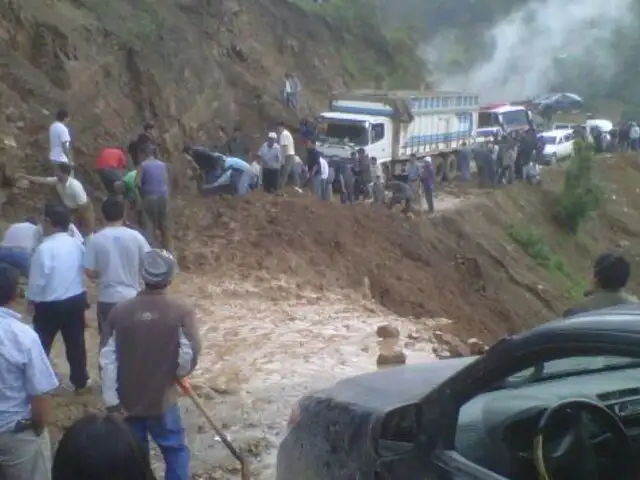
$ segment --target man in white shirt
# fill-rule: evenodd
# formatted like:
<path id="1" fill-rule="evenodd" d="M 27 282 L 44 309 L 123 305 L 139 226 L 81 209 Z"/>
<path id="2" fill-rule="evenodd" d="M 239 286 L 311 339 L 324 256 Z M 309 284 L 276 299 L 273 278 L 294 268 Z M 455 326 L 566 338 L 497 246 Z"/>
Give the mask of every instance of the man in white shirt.
<path id="1" fill-rule="evenodd" d="M 36 220 L 32 218 L 28 218 L 23 222 L 12 224 L 6 231 L 0 247 L 0 262 L 11 266 L 19 271 L 22 276 L 28 276 L 30 260 L 31 255 L 37 244 L 39 227 Z"/>
<path id="2" fill-rule="evenodd" d="M 85 274 L 90 278 L 98 281 L 97 317 L 100 335 L 105 331 L 103 327 L 112 308 L 119 302 L 135 297 L 141 289 L 142 281 L 140 276 L 142 259 L 145 253 L 152 249 L 146 239 L 137 231 L 124 226 L 125 206 L 124 202 L 114 197 L 109 197 L 102 203 L 102 212 L 107 225 L 88 239 L 84 259 Z"/>
<path id="3" fill-rule="evenodd" d="M 288 184 L 290 178 L 295 187 L 299 187 L 299 185 L 295 185 L 296 178 L 294 174 L 295 162 L 295 147 L 294 140 L 290 132 L 285 127 L 284 123 L 280 122 L 277 128 L 278 138 L 278 142 L 280 146 L 283 159 L 283 164 L 280 171 L 279 188 L 281 189 Z"/>
<path id="4" fill-rule="evenodd" d="M 317 188 L 315 192 L 319 199 L 324 200 L 328 200 L 326 192 L 329 175 L 329 169 L 328 164 L 324 157 L 320 156 L 319 158 L 320 168 L 319 183 L 317 183 L 317 187 L 314 187 L 314 191 Z"/>
<path id="5" fill-rule="evenodd" d="M 56 165 L 55 176 L 51 177 L 41 177 L 18 174 L 17 177 L 22 178 L 30 182 L 38 184 L 54 186 L 63 204 L 71 211 L 74 218 L 74 222 L 77 223 L 80 230 L 85 236 L 89 236 L 94 231 L 95 219 L 93 207 L 83 186 L 78 180 L 72 177 L 72 166 L 63 162 Z"/>
<path id="6" fill-rule="evenodd" d="M 11 308 L 18 297 L 19 277 L 16 271 L 5 265 L 0 265 L 0 357 L 0 447 L 0 469 L 3 480 L 51 480 L 51 448 L 49 436 L 46 428 L 51 418 L 51 400 L 48 394 L 58 386 L 58 381 L 39 340 L 37 335 L 31 327 L 23 322 L 20 315 Z"/>
<path id="7" fill-rule="evenodd" d="M 262 181 L 265 192 L 270 193 L 274 193 L 278 190 L 280 181 L 280 172 L 284 163 L 284 159 L 280 145 L 277 142 L 277 133 L 270 132 L 265 143 L 260 148 L 258 152 L 262 169 Z"/>
<path id="8" fill-rule="evenodd" d="M 66 124 L 69 119 L 69 114 L 67 110 L 59 110 L 56 114 L 56 120 L 49 126 L 49 138 L 50 150 L 49 157 L 50 161 L 60 163 L 68 163 L 72 162 L 71 146 L 70 145 L 71 139 L 69 130 Z"/>
<path id="9" fill-rule="evenodd" d="M 67 359 L 70 369 L 70 381 L 77 391 L 81 391 L 87 387 L 89 381 L 85 343 L 85 318 L 86 296 L 83 264 L 84 246 L 68 234 L 71 216 L 67 208 L 58 204 L 46 204 L 45 209 L 45 220 L 43 224 L 45 237 L 41 244 L 35 249 L 31 261 L 27 291 L 27 299 L 33 311 L 33 325 L 40 338 L 44 350 L 49 355 L 55 337 L 60 332 L 64 341 Z"/>

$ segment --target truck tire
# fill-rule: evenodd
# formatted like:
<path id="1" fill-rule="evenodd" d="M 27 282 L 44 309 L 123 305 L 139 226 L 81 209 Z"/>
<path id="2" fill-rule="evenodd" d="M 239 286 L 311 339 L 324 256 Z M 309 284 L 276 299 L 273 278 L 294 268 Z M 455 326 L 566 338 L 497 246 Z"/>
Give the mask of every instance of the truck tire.
<path id="1" fill-rule="evenodd" d="M 392 178 L 391 179 L 391 175 L 390 164 L 386 163 L 382 165 L 382 170 L 384 177 L 382 183 L 385 187 Z"/>
<path id="2" fill-rule="evenodd" d="M 450 181 L 454 180 L 458 173 L 458 161 L 456 155 L 452 154 L 444 157 L 443 168 L 443 175 L 442 177 L 444 181 Z"/>
<path id="3" fill-rule="evenodd" d="M 445 174 L 444 157 L 440 156 L 432 156 L 432 163 L 434 168 L 437 181 L 446 181 Z"/>

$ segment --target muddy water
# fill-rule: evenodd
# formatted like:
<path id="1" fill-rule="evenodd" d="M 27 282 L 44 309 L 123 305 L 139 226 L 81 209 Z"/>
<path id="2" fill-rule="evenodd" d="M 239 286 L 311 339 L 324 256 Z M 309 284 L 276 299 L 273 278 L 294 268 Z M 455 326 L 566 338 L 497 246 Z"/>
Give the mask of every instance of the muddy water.
<path id="1" fill-rule="evenodd" d="M 302 289 L 293 282 L 256 274 L 256 278 L 241 282 L 222 282 L 200 276 L 180 274 L 171 292 L 190 301 L 196 307 L 203 343 L 203 350 L 198 367 L 191 379 L 194 388 L 216 421 L 238 446 L 248 452 L 254 480 L 270 480 L 274 478 L 275 455 L 279 441 L 285 433 L 288 416 L 297 399 L 309 391 L 327 386 L 342 378 L 375 370 L 377 353 L 403 346 L 409 363 L 435 360 L 431 344 L 414 338 L 440 327 L 436 321 L 402 319 L 391 314 L 367 298 L 367 292 L 321 292 Z M 182 405 L 192 453 L 194 472 L 204 479 L 224 479 L 239 478 L 237 464 L 187 398 L 182 398 Z M 55 417 L 57 426 L 65 426 L 88 411 L 101 409 L 99 387 L 91 395 L 80 398 L 62 390 L 56 395 Z M 394 341 L 382 342 L 375 335 L 376 328 L 383 323 L 391 323 L 400 329 L 402 339 L 397 346 Z M 61 343 L 58 338 L 52 353 L 52 364 L 63 382 L 69 377 Z M 97 330 L 93 324 L 87 331 L 89 358 L 93 378 L 97 379 Z M 162 462 L 158 452 L 153 451 L 153 462 L 160 479 Z M 415 340 L 404 340 L 409 332 Z M 91 315 L 89 323 L 96 323 Z"/>
<path id="2" fill-rule="evenodd" d="M 192 382 L 234 442 L 251 452 L 252 472 L 256 479 L 274 479 L 275 455 L 278 441 L 285 433 L 286 420 L 297 399 L 308 391 L 330 385 L 341 378 L 374 370 L 379 349 L 393 348 L 394 344 L 380 345 L 375 335 L 376 326 L 390 321 L 404 333 L 416 331 L 416 323 L 393 316 L 357 293 L 300 291 L 295 284 L 280 280 L 256 283 L 211 283 L 206 278 L 184 275 L 173 291 L 192 300 L 198 310 L 204 348 L 199 367 L 192 377 Z M 235 478 L 235 463 L 219 441 L 209 433 L 197 412 L 185 401 L 188 427 L 196 472 L 211 472 L 211 478 Z M 419 342 L 407 352 L 409 362 L 434 360 L 431 345 Z M 430 322 L 421 322 L 419 328 L 430 330 L 435 327 Z"/>

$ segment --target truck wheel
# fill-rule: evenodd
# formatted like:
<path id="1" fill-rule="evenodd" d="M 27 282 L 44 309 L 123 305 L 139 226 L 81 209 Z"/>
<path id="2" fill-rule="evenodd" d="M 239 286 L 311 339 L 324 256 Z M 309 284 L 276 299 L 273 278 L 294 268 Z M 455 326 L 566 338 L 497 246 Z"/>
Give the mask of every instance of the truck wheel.
<path id="1" fill-rule="evenodd" d="M 452 181 L 457 176 L 458 172 L 458 167 L 457 156 L 451 154 L 444 158 L 443 166 L 444 164 L 443 173 L 443 181 Z"/>
<path id="2" fill-rule="evenodd" d="M 444 158 L 440 156 L 432 156 L 432 161 L 435 172 L 436 178 L 439 181 L 446 181 L 445 165 Z"/>
<path id="3" fill-rule="evenodd" d="M 390 167 L 387 163 L 382 166 L 382 170 L 384 177 L 382 183 L 382 184 L 386 186 L 391 179 L 391 174 Z"/>

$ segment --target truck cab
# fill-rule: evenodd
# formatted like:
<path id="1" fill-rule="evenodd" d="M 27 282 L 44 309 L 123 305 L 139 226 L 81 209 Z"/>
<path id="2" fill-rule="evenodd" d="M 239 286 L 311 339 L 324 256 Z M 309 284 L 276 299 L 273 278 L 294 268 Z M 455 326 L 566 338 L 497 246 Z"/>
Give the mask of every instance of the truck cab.
<path id="1" fill-rule="evenodd" d="M 392 146 L 391 133 L 394 129 L 390 118 L 381 116 L 335 112 L 325 112 L 316 119 L 318 124 L 317 149 L 327 158 L 339 158 L 348 159 L 352 152 L 363 147 L 370 157 L 375 157 L 382 162 L 388 161 L 391 157 Z"/>
<path id="2" fill-rule="evenodd" d="M 492 105 L 487 105 L 481 108 L 478 115 L 478 129 L 500 128 L 501 131 L 506 134 L 515 130 L 525 130 L 533 126 L 531 114 L 528 109 L 523 106 L 507 104 L 494 104 Z"/>
<path id="3" fill-rule="evenodd" d="M 472 137 L 477 120 L 478 99 L 476 95 L 461 92 L 391 91 L 360 90 L 352 92 L 333 93 L 329 111 L 321 113 L 316 119 L 319 125 L 316 146 L 322 155 L 329 159 L 334 158 L 348 159 L 353 151 L 363 148 L 370 157 L 376 157 L 386 178 L 403 176 L 408 157 L 414 153 L 420 158 L 431 157 L 438 172 L 445 178 L 451 178 L 457 171 L 457 154 Z"/>

